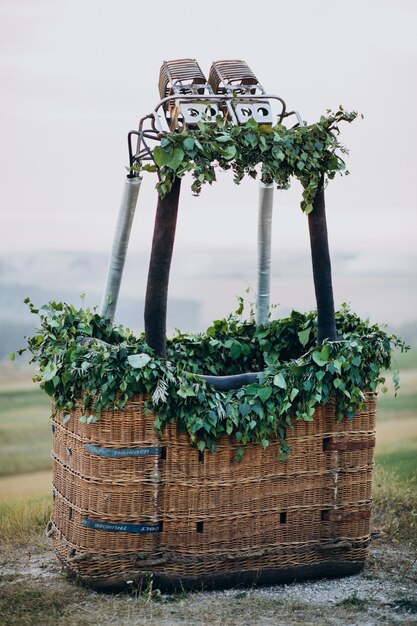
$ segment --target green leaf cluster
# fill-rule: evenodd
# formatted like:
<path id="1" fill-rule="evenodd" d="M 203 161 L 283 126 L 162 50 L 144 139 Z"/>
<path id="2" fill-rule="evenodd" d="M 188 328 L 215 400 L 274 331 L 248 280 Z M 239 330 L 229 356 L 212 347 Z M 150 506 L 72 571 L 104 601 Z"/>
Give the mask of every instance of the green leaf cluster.
<path id="1" fill-rule="evenodd" d="M 215 450 L 217 439 L 226 434 L 240 443 L 238 457 L 248 442 L 257 442 L 266 447 L 272 439 L 281 440 L 281 455 L 287 454 L 286 433 L 299 420 L 312 421 L 317 404 L 335 402 L 337 419 L 351 418 L 364 401 L 364 391 L 375 391 L 384 380 L 381 371 L 390 367 L 392 348 L 408 349 L 397 336 L 387 334 L 384 329 L 361 319 L 344 306 L 335 314 L 340 340 L 316 344 L 317 326 L 316 312 L 293 312 L 288 317 L 272 320 L 266 325 L 256 326 L 252 313 L 249 319 L 241 318 L 242 306 L 227 318 L 215 321 L 204 333 L 178 333 L 167 342 L 167 359 L 160 359 L 145 342 L 143 334 L 136 338 L 128 329 L 118 326 L 89 309 L 77 309 L 71 305 L 52 302 L 38 310 L 29 303 L 32 312 L 40 317 L 40 330 L 27 341 L 33 359 L 39 366 L 38 383 L 54 400 L 55 409 L 63 410 L 66 421 L 72 408 L 81 401 L 84 411 L 82 422 L 96 422 L 104 408 L 122 408 L 133 395 L 148 394 L 147 408 L 155 413 L 155 428 L 161 432 L 167 423 L 177 423 L 179 428 L 185 430 L 198 448 Z M 242 373 L 248 371 L 259 372 L 257 382 L 226 392 L 218 391 L 201 379 L 198 374 L 226 375 Z"/>
<path id="2" fill-rule="evenodd" d="M 287 129 L 282 123 L 274 126 L 259 124 L 252 119 L 243 126 L 234 125 L 219 116 L 214 123 L 200 122 L 195 129 L 182 130 L 164 135 L 159 145 L 154 148 L 153 157 L 159 173 L 158 192 L 162 198 L 169 192 L 176 177 L 183 177 L 188 171 L 193 173 L 192 191 L 198 195 L 204 183 L 212 184 L 216 179 L 216 169 L 233 171 L 235 181 L 238 185 L 245 176 L 256 178 L 259 170 L 264 183 L 274 183 L 281 189 L 288 189 L 293 178 L 299 180 L 303 188 L 302 210 L 307 213 L 311 212 L 314 198 L 321 183 L 333 178 L 336 173 L 348 174 L 342 155 L 347 152 L 338 139 L 340 121 L 351 122 L 357 117 L 357 112 L 347 112 L 341 106 L 335 113 L 329 111 L 313 124 Z M 149 170 L 148 166 L 133 168 L 137 171 Z"/>

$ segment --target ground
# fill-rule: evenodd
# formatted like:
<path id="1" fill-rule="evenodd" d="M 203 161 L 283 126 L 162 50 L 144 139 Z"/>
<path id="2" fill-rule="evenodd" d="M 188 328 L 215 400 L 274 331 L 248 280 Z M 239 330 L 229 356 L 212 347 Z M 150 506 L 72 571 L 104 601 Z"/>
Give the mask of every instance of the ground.
<path id="1" fill-rule="evenodd" d="M 417 600 L 416 595 L 417 565 L 416 552 L 378 532 L 373 538 L 370 556 L 362 574 L 339 579 L 311 581 L 263 588 L 236 589 L 220 592 L 204 592 L 167 595 L 160 594 L 150 586 L 140 593 L 134 589 L 129 593 L 114 595 L 99 594 L 80 587 L 66 576 L 46 540 L 38 540 L 29 552 L 27 548 L 16 549 L 1 557 L 0 598 L 0 623 L 6 626 L 83 626 L 101 624 L 120 626 L 210 626 L 327 625 L 342 625 L 417 624 Z"/>

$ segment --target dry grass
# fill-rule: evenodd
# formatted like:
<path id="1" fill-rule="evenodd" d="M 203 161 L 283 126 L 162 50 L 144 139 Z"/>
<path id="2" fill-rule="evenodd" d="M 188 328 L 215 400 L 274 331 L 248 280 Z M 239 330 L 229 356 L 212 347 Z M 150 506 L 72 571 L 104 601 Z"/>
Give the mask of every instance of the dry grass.
<path id="1" fill-rule="evenodd" d="M 41 470 L 43 471 L 31 472 L 9 476 L 0 476 L 0 501 L 21 500 L 35 499 L 45 498 L 51 494 L 52 488 L 52 470 Z"/>
<path id="2" fill-rule="evenodd" d="M 0 363 L 0 392 L 5 390 L 10 391 L 10 390 L 33 389 L 34 387 L 33 378 L 36 373 L 36 368 L 32 365 L 27 364 L 23 362 L 16 361 L 12 362 L 8 360 L 5 360 Z"/>
<path id="3" fill-rule="evenodd" d="M 16 548 L 29 545 L 37 545 L 39 541 L 42 537 L 51 514 L 51 498 L 44 498 L 20 501 L 10 501 L 4 502 L 0 501 L 0 543 L 5 549 Z"/>
<path id="4" fill-rule="evenodd" d="M 377 466 L 374 477 L 373 486 L 373 509 L 372 516 L 373 524 L 376 530 L 381 530 L 387 535 L 389 539 L 397 541 L 411 548 L 417 548 L 417 496 L 416 483 L 412 480 L 405 482 L 399 480 L 398 475 Z"/>
<path id="5" fill-rule="evenodd" d="M 388 449 L 393 446 L 405 441 L 408 442 L 413 439 L 417 439 L 417 421 L 415 413 L 402 413 L 397 419 L 377 420 L 376 431 L 376 437 L 378 450 Z"/>
<path id="6" fill-rule="evenodd" d="M 5 594 L 6 589 L 0 586 L 0 622 L 6 626 L 30 626 L 34 625 L 51 626 L 66 626 L 85 625 L 92 623 L 85 620 L 79 615 L 74 615 L 74 604 L 77 600 L 78 592 L 69 594 L 66 590 L 58 590 L 54 588 L 46 588 L 42 585 L 30 584 L 22 581 L 10 587 Z"/>

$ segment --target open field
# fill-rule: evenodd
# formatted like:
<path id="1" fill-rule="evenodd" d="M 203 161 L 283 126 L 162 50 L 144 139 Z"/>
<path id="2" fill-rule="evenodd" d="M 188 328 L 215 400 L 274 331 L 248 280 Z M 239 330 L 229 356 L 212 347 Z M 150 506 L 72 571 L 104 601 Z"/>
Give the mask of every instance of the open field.
<path id="1" fill-rule="evenodd" d="M 51 432 L 48 420 L 50 413 L 50 405 L 46 394 L 32 385 L 32 389 L 18 389 L 0 392 L 0 440 L 1 444 L 0 467 L 0 476 L 10 475 L 33 471 L 45 470 L 51 467 L 50 451 L 51 445 Z"/>
<path id="2" fill-rule="evenodd" d="M 411 481 L 417 491 L 417 350 L 413 349 L 408 353 L 396 355 L 395 359 L 400 371 L 400 389 L 396 398 L 394 394 L 389 371 L 386 376 L 387 393 L 380 395 L 378 401 L 377 432 L 376 466 L 392 472 L 396 475 L 399 482 L 406 481 Z"/>
<path id="3" fill-rule="evenodd" d="M 0 501 L 8 501 L 22 499 L 26 499 L 42 497 L 51 493 L 52 477 L 52 470 L 45 470 L 0 477 Z"/>
<path id="4" fill-rule="evenodd" d="M 34 389 L 34 384 L 32 380 L 36 371 L 34 366 L 16 361 L 13 362 L 8 360 L 0 362 L 0 391 L 9 391 L 25 389 Z"/>

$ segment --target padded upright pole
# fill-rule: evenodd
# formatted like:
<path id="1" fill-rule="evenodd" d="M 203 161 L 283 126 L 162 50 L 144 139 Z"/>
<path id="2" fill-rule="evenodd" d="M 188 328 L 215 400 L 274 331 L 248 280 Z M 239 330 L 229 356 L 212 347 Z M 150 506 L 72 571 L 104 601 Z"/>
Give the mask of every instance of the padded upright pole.
<path id="1" fill-rule="evenodd" d="M 131 229 L 136 207 L 138 195 L 142 179 L 141 177 L 126 177 L 113 243 L 111 255 L 108 268 L 107 278 L 100 311 L 103 317 L 114 318 L 125 262 L 127 250 Z"/>
<path id="2" fill-rule="evenodd" d="M 333 341 L 337 339 L 332 281 L 331 265 L 328 241 L 327 226 L 325 210 L 325 199 L 323 186 L 321 185 L 317 193 L 313 203 L 313 210 L 308 216 L 313 273 L 318 317 L 318 343 L 320 344 L 326 339 Z"/>
<path id="3" fill-rule="evenodd" d="M 272 220 L 273 203 L 274 185 L 264 183 L 260 180 L 259 189 L 258 222 L 258 275 L 257 290 L 256 313 L 256 320 L 257 324 L 265 324 L 268 322 L 270 307 L 270 286 L 271 264 L 271 242 Z"/>
<path id="4" fill-rule="evenodd" d="M 181 180 L 176 178 L 170 191 L 163 199 L 158 198 L 149 270 L 145 303 L 144 319 L 145 325 L 145 339 L 149 346 L 153 348 L 160 357 L 166 357 L 166 329 L 167 307 L 169 277 L 176 229 Z"/>

